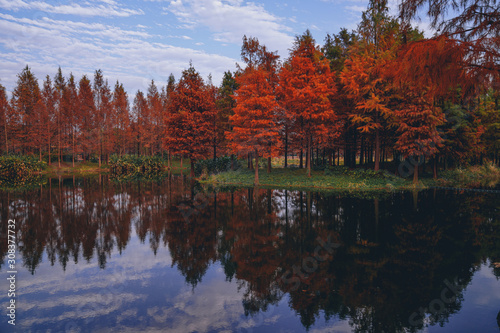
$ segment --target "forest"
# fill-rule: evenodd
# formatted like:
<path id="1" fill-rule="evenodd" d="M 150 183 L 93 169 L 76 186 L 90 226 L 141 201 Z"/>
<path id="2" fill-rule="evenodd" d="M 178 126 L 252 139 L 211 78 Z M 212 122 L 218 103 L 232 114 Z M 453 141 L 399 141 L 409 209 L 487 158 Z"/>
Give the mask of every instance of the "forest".
<path id="1" fill-rule="evenodd" d="M 419 1 L 407 0 L 401 7 L 402 16 L 398 18 L 389 16 L 386 0 L 371 0 L 355 32 L 342 29 L 336 34 L 328 34 L 320 46 L 308 30 L 296 37 L 287 58 L 283 60 L 255 37 L 243 37 L 241 56 L 244 66 L 225 72 L 221 84 L 215 87 L 210 77 L 204 80 L 191 63 L 177 81 L 171 73 L 166 86 L 158 87 L 153 79 L 146 92 L 136 91 L 132 104 L 123 83 L 110 84 L 101 69 L 78 78 L 59 69 L 53 78 L 48 75 L 40 82 L 28 65 L 18 74 L 17 83 L 9 97 L 5 88 L 0 85 L 0 152 L 5 155 L 31 155 L 52 165 L 91 159 L 100 165 L 107 163 L 112 155 L 127 155 L 173 157 L 189 159 L 193 173 L 195 161 L 231 155 L 247 161 L 249 169 L 255 169 L 257 184 L 259 159 L 267 160 L 267 171 L 271 173 L 271 158 L 280 157 L 287 169 L 291 155 L 298 159 L 298 168 L 307 168 L 308 176 L 316 165 L 344 165 L 350 168 L 398 169 L 393 161 L 405 161 L 414 166 L 413 179 L 418 182 L 419 167 L 428 166 L 436 178 L 439 170 L 462 166 L 489 163 L 500 165 L 500 82 L 498 8 L 491 7 L 488 1 L 463 2 L 463 13 L 446 21 L 440 14 L 449 5 L 448 1 L 430 1 L 429 12 L 434 26 L 441 29 L 431 38 L 424 38 L 423 33 L 409 24 L 423 4 Z"/>

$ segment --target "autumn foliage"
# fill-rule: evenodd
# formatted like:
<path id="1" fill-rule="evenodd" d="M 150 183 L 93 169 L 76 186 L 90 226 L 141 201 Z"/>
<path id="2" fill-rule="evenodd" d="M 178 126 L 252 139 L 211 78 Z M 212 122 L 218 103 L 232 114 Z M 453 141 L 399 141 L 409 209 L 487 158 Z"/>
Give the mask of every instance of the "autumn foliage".
<path id="1" fill-rule="evenodd" d="M 259 165 L 264 157 L 271 173 L 271 157 L 284 157 L 284 167 L 288 167 L 289 158 L 300 158 L 299 168 L 306 167 L 309 176 L 314 168 L 325 168 L 334 164 L 386 170 L 402 175 L 399 166 L 404 163 L 412 164 L 414 182 L 430 163 L 435 177 L 438 169 L 467 164 L 479 164 L 489 160 L 500 164 L 499 116 L 499 13 L 490 0 L 462 1 L 459 6 L 450 1 L 433 1 L 407 0 L 402 3 L 400 18 L 390 17 L 386 0 L 371 0 L 357 29 L 351 32 L 342 28 L 338 34 L 327 35 L 323 46 L 318 45 L 309 31 L 296 37 L 287 58 L 282 59 L 254 37 L 244 37 L 240 56 L 245 64 L 225 73 L 220 87 L 215 87 L 210 76 L 205 81 L 191 64 L 177 83 L 171 74 L 165 86 L 159 86 L 152 80 L 147 88 L 130 97 L 120 81 L 110 86 L 102 71 L 77 78 L 72 74 L 65 76 L 60 67 L 53 78 L 47 76 L 40 84 L 28 65 L 22 70 L 10 95 L 0 84 L 0 149 L 3 154 L 33 155 L 49 164 L 87 160 L 105 164 L 111 155 L 137 154 L 135 155 L 187 158 L 190 162 L 232 154 L 232 158 L 247 159 L 249 169 L 255 169 L 255 184 L 258 184 Z M 419 9 L 427 6 L 434 26 L 442 29 L 440 34 L 428 39 L 410 24 Z M 441 16 L 451 6 L 456 17 Z"/>

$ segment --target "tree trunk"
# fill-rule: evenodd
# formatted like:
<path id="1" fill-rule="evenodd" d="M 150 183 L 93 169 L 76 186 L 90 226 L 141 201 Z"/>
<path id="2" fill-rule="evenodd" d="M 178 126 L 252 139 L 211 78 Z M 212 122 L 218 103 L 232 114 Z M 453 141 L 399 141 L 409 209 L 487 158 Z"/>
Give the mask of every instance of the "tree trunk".
<path id="1" fill-rule="evenodd" d="M 181 172 L 181 176 L 183 173 L 183 157 L 181 154 L 180 166 Z"/>
<path id="2" fill-rule="evenodd" d="M 271 173 L 271 166 L 272 168 L 271 163 L 271 157 L 268 157 L 267 168 L 267 173 Z"/>
<path id="3" fill-rule="evenodd" d="M 361 137 L 360 148 L 360 163 L 359 161 L 360 166 L 364 165 L 364 136 Z"/>
<path id="4" fill-rule="evenodd" d="M 259 159 L 258 152 L 259 151 L 255 150 L 255 174 L 254 185 L 258 185 L 259 183 L 259 178 L 258 171 Z"/>
<path id="5" fill-rule="evenodd" d="M 60 169 L 61 165 L 61 136 L 60 129 L 60 125 L 59 123 L 58 136 L 58 166 Z"/>
<path id="6" fill-rule="evenodd" d="M 50 130 L 48 132 L 48 164 L 50 167 L 51 163 L 51 149 Z"/>
<path id="7" fill-rule="evenodd" d="M 379 170 L 380 162 L 380 144 L 379 129 L 376 129 L 376 134 L 375 141 L 376 146 L 375 147 L 375 166 L 374 170 L 377 171 Z"/>
<path id="8" fill-rule="evenodd" d="M 72 165 L 74 169 L 75 166 L 75 140 L 74 129 L 72 132 L 72 149 L 73 153 L 72 160 Z"/>
<path id="9" fill-rule="evenodd" d="M 288 162 L 287 164 L 288 152 L 288 131 L 286 126 L 285 128 L 285 139 L 284 158 L 285 158 L 284 163 L 284 168 L 287 168 Z"/>
<path id="10" fill-rule="evenodd" d="M 433 178 L 436 179 L 437 179 L 438 176 L 437 171 L 437 159 L 435 156 L 433 159 Z"/>
<path id="11" fill-rule="evenodd" d="M 303 167 L 303 150 L 301 147 L 300 153 L 300 157 L 299 168 L 302 169 Z"/>
<path id="12" fill-rule="evenodd" d="M 418 183 L 418 175 L 419 165 L 417 165 L 419 164 L 415 165 L 414 170 L 413 185 L 414 184 Z"/>
<path id="13" fill-rule="evenodd" d="M 307 161 L 306 161 L 308 169 L 308 177 L 311 177 L 311 137 L 309 134 L 308 138 L 307 153 Z"/>
<path id="14" fill-rule="evenodd" d="M 194 170 L 194 160 L 192 157 L 190 160 L 190 166 L 191 168 L 190 173 L 190 177 L 193 178 L 195 177 Z"/>

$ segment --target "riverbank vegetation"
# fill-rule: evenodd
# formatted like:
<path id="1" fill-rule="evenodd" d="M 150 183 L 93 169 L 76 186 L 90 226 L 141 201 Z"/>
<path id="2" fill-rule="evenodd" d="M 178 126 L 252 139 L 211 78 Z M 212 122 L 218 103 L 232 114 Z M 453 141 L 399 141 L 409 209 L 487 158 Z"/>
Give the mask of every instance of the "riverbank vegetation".
<path id="1" fill-rule="evenodd" d="M 419 175 L 429 167 L 435 180 L 442 171 L 449 184 L 490 184 L 495 181 L 495 166 L 500 165 L 500 112 L 499 69 L 492 46 L 500 43 L 497 35 L 473 36 L 467 41 L 455 39 L 457 27 L 448 26 L 448 33 L 425 39 L 423 33 L 409 24 L 389 15 L 386 0 L 371 0 L 356 30 L 341 29 L 337 34 L 328 34 L 320 47 L 309 31 L 297 36 L 286 59 L 282 59 L 256 38 L 244 36 L 241 55 L 245 66 L 225 73 L 219 87 L 210 80 L 204 80 L 191 64 L 177 81 L 172 74 L 162 88 L 152 80 L 146 92 L 137 91 L 131 105 L 123 84 L 118 82 L 111 88 L 101 69 L 94 72 L 93 80 L 85 74 L 79 80 L 71 74 L 65 78 L 60 67 L 54 77 L 46 76 L 41 85 L 28 65 L 23 69 L 9 99 L 5 88 L 0 85 L 0 153 L 32 156 L 47 163 L 49 172 L 61 173 L 70 170 L 81 172 L 143 173 L 164 168 L 158 161 L 167 161 L 167 169 L 174 158 L 189 165 L 189 172 L 194 178 L 197 161 L 214 159 L 199 168 L 208 170 L 222 156 L 233 156 L 232 161 L 239 160 L 254 172 L 253 184 L 265 183 L 276 177 L 276 183 L 291 184 L 301 171 L 286 171 L 292 157 L 311 179 L 302 183 L 331 186 L 356 183 L 346 178 L 359 179 L 360 175 L 375 186 L 384 186 L 387 173 L 412 178 L 416 187 L 419 182 Z M 315 170 L 335 170 L 335 166 L 346 166 L 351 172 L 332 183 Z M 240 183 L 249 183 L 247 171 L 216 176 L 225 182 L 241 176 Z M 364 169 L 372 169 L 377 176 L 380 170 L 386 170 L 376 182 Z M 264 162 L 268 174 L 259 178 L 259 167 Z M 282 171 L 272 164 L 280 158 Z M 479 55 L 471 45 L 483 46 Z M 477 181 L 477 174 L 487 175 Z M 396 186 L 401 180 L 391 179 Z"/>

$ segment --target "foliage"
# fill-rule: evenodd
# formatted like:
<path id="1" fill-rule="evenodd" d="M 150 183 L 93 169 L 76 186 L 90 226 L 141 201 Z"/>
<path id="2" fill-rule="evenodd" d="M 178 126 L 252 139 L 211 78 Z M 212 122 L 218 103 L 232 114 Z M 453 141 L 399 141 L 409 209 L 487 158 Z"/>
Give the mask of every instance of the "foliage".
<path id="1" fill-rule="evenodd" d="M 33 156 L 0 156 L 0 186 L 5 187 L 23 187 L 40 181 L 40 171 L 46 168 L 46 162 L 41 162 Z"/>
<path id="2" fill-rule="evenodd" d="M 170 94 L 170 99 L 166 112 L 164 114 L 165 130 L 164 135 L 164 143 L 168 150 L 176 154 L 187 157 L 191 160 L 191 173 L 194 177 L 194 169 L 193 164 L 195 160 L 205 158 L 214 140 L 215 132 L 214 124 L 216 115 L 215 96 L 213 87 L 209 84 L 205 84 L 199 73 L 191 65 L 188 69 L 183 71 L 181 79 Z"/>
<path id="3" fill-rule="evenodd" d="M 500 183 L 500 168 L 492 163 L 488 163 L 481 166 L 473 166 L 466 168 L 462 168 L 460 167 L 453 170 L 449 170 L 442 172 L 441 177 L 437 182 L 438 185 L 444 186 L 466 188 L 492 188 L 498 186 Z"/>
<path id="4" fill-rule="evenodd" d="M 135 177 L 139 174 L 143 174 L 145 175 L 152 174 L 156 174 L 162 172 L 165 168 L 165 162 L 158 156 L 145 156 L 127 155 L 119 156 L 113 155 L 115 156 L 111 156 L 109 165 L 111 174 L 114 176 L 119 176 L 126 175 Z"/>
<path id="5" fill-rule="evenodd" d="M 241 168 L 241 162 L 235 158 L 232 160 L 230 156 L 222 156 L 215 159 L 211 159 L 199 160 L 194 166 L 194 170 L 195 176 L 218 174 L 224 172 L 231 170 L 231 169 L 236 170 Z"/>
<path id="6" fill-rule="evenodd" d="M 286 169 L 282 168 L 274 169 L 272 173 L 261 175 L 261 185 L 279 188 L 290 188 L 294 189 L 305 188 L 339 189 L 346 190 L 388 190 L 409 188 L 411 183 L 403 179 L 382 171 L 376 172 L 372 170 L 357 169 L 351 170 L 343 166 L 330 167 L 324 171 L 312 171 L 309 178 L 303 169 Z M 249 186 L 253 185 L 252 171 L 243 168 L 236 171 L 229 171 L 218 174 L 203 182 L 216 184 L 219 186 L 238 185 L 243 186 Z"/>

